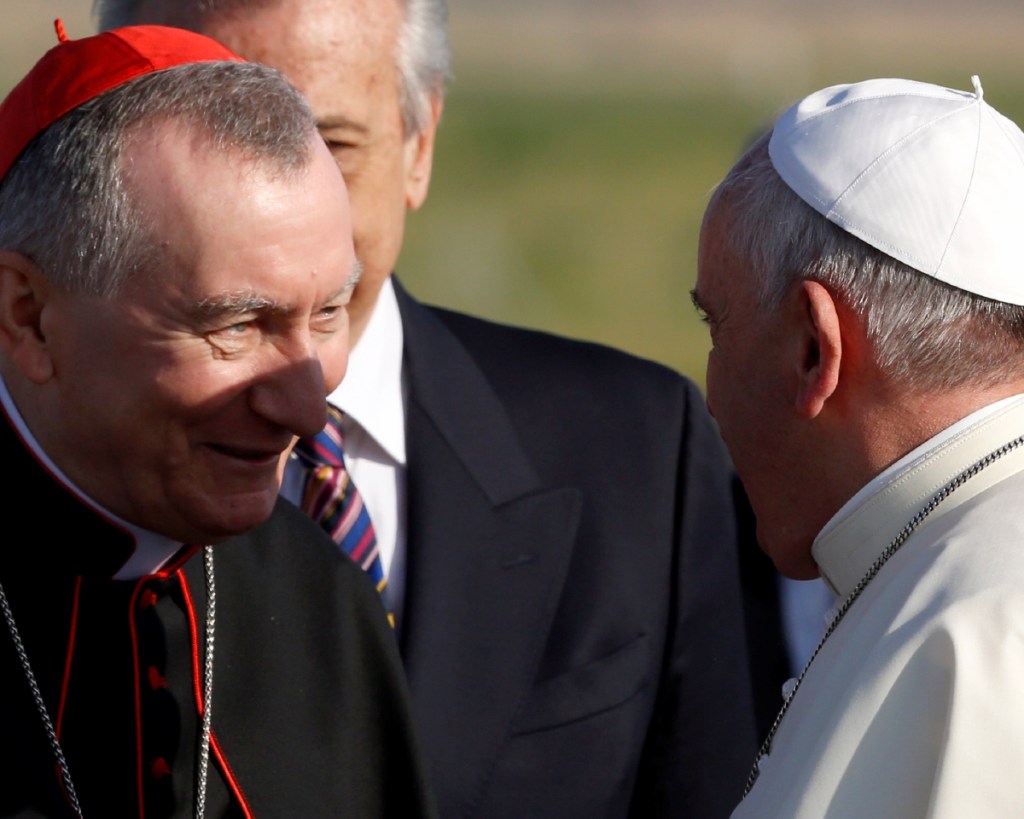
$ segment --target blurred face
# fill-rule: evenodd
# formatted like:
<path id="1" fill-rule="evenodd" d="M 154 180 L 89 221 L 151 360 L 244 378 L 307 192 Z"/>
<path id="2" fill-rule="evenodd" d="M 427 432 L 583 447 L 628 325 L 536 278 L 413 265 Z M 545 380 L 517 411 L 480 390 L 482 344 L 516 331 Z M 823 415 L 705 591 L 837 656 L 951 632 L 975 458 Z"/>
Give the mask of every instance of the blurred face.
<path id="1" fill-rule="evenodd" d="M 278 494 L 278 462 L 296 436 L 317 433 L 325 423 L 325 395 L 341 380 L 347 361 L 347 306 L 357 273 L 345 186 L 321 140 L 310 136 L 311 165 L 290 177 L 275 176 L 232 152 L 215 152 L 203 141 L 167 124 L 133 141 L 128 148 L 129 189 L 152 225 L 158 255 L 152 269 L 138 273 L 111 300 L 52 291 L 41 315 L 41 328 L 52 357 L 53 377 L 46 383 L 48 423 L 36 432 L 44 448 L 83 490 L 114 513 L 145 528 L 191 543 L 216 541 L 250 528 L 268 518 Z"/>
<path id="2" fill-rule="evenodd" d="M 246 58 L 278 68 L 308 98 L 317 118 L 320 132 L 343 173 L 351 201 L 356 252 L 363 266 L 363 275 L 350 306 L 353 340 L 358 338 L 376 300 L 380 287 L 393 270 L 401 248 L 407 208 L 418 208 L 426 196 L 433 145 L 434 122 L 425 133 L 407 139 L 402 124 L 396 51 L 403 13 L 397 0 L 283 0 L 264 9 L 252 9 L 218 15 L 198 28 Z M 166 4 L 169 0 L 144 5 L 137 20 L 147 22 L 146 6 Z"/>
<path id="3" fill-rule="evenodd" d="M 810 557 L 811 538 L 799 528 L 805 497 L 799 482 L 804 475 L 800 443 L 796 440 L 793 422 L 792 380 L 788 378 L 788 338 L 782 314 L 757 307 L 752 271 L 724 246 L 729 224 L 722 214 L 711 214 L 702 228 L 698 258 L 698 278 L 693 297 L 710 329 L 712 348 L 708 357 L 706 378 L 708 407 L 717 422 L 756 515 L 759 542 L 783 573 L 795 577 L 816 577 L 817 569 Z"/>

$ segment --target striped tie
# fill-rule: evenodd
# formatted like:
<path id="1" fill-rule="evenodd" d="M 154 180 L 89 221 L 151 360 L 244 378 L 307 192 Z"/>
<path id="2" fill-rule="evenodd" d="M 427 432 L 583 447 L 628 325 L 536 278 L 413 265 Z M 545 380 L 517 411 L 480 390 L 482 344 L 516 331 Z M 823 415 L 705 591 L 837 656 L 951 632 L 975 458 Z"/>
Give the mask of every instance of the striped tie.
<path id="1" fill-rule="evenodd" d="M 368 511 L 344 464 L 343 453 L 342 413 L 334 407 L 328 404 L 328 420 L 324 430 L 312 437 L 299 439 L 294 451 L 308 470 L 301 506 L 314 520 L 318 521 L 344 552 L 363 568 L 375 583 L 379 592 L 383 592 L 386 584 L 376 538 Z"/>

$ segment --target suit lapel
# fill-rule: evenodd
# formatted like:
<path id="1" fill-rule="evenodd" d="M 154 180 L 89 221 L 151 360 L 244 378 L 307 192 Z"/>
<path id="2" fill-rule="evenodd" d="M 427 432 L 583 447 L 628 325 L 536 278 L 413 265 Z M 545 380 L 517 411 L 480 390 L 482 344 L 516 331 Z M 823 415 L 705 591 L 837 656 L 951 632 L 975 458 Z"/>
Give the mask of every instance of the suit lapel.
<path id="1" fill-rule="evenodd" d="M 579 516 L 580 498 L 574 487 L 544 487 L 527 459 L 506 412 L 470 356 L 436 314 L 411 300 L 396 284 L 404 327 L 408 386 L 408 563 L 401 638 L 417 726 L 442 810 L 458 806 L 460 815 L 470 808 L 466 795 L 481 793 L 487 774 L 533 681 L 565 577 Z"/>

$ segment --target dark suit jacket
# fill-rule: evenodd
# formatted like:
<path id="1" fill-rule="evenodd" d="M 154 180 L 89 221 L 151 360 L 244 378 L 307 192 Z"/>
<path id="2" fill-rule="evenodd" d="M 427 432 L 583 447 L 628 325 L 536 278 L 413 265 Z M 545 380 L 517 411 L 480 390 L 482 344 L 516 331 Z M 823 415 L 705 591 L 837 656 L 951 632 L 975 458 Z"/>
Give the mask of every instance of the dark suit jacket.
<path id="1" fill-rule="evenodd" d="M 211 756 L 207 816 L 404 818 L 431 815 L 423 771 L 411 731 L 406 688 L 393 638 L 371 583 L 306 516 L 281 500 L 269 521 L 246 535 L 215 546 L 216 616 Z M 0 414 L 0 456 L 9 476 L 5 537 L 0 552 L 0 578 L 49 713 L 57 728 L 85 817 L 191 817 L 198 720 L 196 703 L 206 601 L 201 552 L 191 549 L 180 556 L 185 567 L 136 581 L 110 581 L 133 547 L 132 539 L 79 502 L 36 463 Z M 47 738 L 4 622 L 0 618 L 0 734 L 7 752 L 0 779 L 0 816 L 70 817 Z"/>
<path id="2" fill-rule="evenodd" d="M 419 733 L 443 817 L 555 819 L 591 817 L 725 817 L 739 799 L 757 741 L 737 556 L 736 480 L 698 389 L 671 370 L 603 347 L 498 325 L 419 304 L 398 286 L 408 383 L 408 562 L 401 645 Z"/>

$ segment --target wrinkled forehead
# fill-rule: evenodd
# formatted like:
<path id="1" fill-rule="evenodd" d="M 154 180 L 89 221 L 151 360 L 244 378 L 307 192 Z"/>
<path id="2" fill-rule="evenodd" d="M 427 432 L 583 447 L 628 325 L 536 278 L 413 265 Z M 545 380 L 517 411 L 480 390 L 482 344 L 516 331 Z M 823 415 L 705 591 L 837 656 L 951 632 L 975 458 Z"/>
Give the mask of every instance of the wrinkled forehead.
<path id="1" fill-rule="evenodd" d="M 338 187 L 344 192 L 344 185 L 338 169 L 315 129 L 310 127 L 302 146 L 296 146 L 301 155 L 298 161 L 254 150 L 243 144 L 219 138 L 217 134 L 190 120 L 168 115 L 137 123 L 126 135 L 120 157 L 120 175 L 129 197 L 149 208 L 155 218 L 166 216 L 177 202 L 195 206 L 203 203 L 216 210 L 218 204 L 265 207 L 285 190 L 308 188 L 311 170 L 315 164 L 319 173 L 323 173 L 322 164 L 338 177 Z M 235 202 L 240 197 L 249 197 L 240 202 Z"/>
<path id="2" fill-rule="evenodd" d="M 208 18 L 201 30 L 252 60 L 273 66 L 282 72 L 307 95 L 319 115 L 323 113 L 323 101 L 330 101 L 339 94 L 349 95 L 366 88 L 398 85 L 402 12 L 395 0 L 282 0 L 278 4 L 246 14 L 226 14 Z"/>
<path id="3" fill-rule="evenodd" d="M 311 131 L 307 147 L 309 160 L 303 168 L 284 168 L 270 159 L 249 157 L 240 147 L 220 149 L 204 131 L 167 119 L 153 129 L 140 129 L 134 136 L 122 158 L 122 177 L 126 208 L 123 214 L 140 230 L 139 266 L 129 278 L 143 287 L 154 278 L 177 273 L 189 279 L 198 268 L 234 269 L 247 265 L 257 268 L 265 261 L 250 250 L 271 237 L 302 231 L 302 220 L 314 213 L 334 214 L 338 235 L 343 236 L 349 219 L 347 194 L 339 170 L 315 131 Z"/>
<path id="4" fill-rule="evenodd" d="M 749 261 L 737 247 L 735 240 L 736 220 L 728 198 L 724 197 L 715 201 L 706 211 L 700 232 L 698 249 L 697 280 L 694 294 L 703 309 L 707 310 L 723 297 L 723 290 L 728 289 L 729 293 L 755 288 L 755 277 L 751 274 Z"/>

